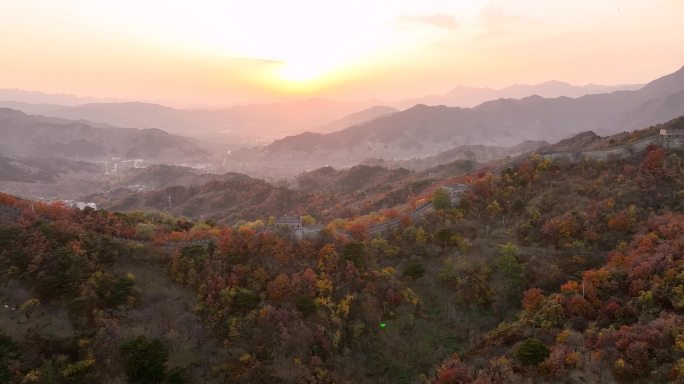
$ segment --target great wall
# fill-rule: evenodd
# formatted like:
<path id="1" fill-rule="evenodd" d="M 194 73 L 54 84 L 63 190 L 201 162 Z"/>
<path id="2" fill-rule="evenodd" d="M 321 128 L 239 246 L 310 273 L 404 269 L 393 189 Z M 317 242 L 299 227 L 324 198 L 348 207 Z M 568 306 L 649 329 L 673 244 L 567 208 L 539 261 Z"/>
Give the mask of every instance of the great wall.
<path id="1" fill-rule="evenodd" d="M 580 161 L 584 159 L 601 160 L 616 160 L 631 157 L 646 150 L 650 145 L 659 146 L 665 149 L 684 149 L 684 129 L 677 129 L 675 130 L 662 130 L 657 134 L 642 138 L 632 143 L 605 150 L 570 152 L 558 152 L 540 153 L 539 155 L 547 159 L 574 162 Z"/>

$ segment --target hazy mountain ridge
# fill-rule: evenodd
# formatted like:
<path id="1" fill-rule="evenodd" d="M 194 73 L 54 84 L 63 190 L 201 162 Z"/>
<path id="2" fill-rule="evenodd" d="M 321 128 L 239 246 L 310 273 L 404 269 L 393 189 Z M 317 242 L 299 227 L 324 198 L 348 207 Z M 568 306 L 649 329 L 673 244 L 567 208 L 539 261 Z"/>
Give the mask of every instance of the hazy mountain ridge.
<path id="1" fill-rule="evenodd" d="M 102 168 L 90 162 L 75 161 L 53 158 L 24 158 L 0 156 L 0 182 L 10 181 L 17 182 L 53 182 L 62 175 L 69 173 L 84 173 L 88 174 L 100 172 Z"/>
<path id="2" fill-rule="evenodd" d="M 0 190 L 22 197 L 36 199 L 74 199 L 85 194 L 96 193 L 107 189 L 108 183 L 106 175 L 106 165 L 101 162 L 92 162 L 55 158 L 36 158 L 0 156 Z"/>
<path id="3" fill-rule="evenodd" d="M 92 103 L 73 106 L 45 105 L 34 105 L 9 101 L 0 104 L 33 113 L 38 113 L 47 116 L 109 124 L 122 127 L 137 128 L 159 128 L 171 133 L 194 136 L 207 136 L 237 138 L 277 137 L 316 128 L 347 115 L 377 105 L 378 101 L 358 101 L 340 102 L 314 98 L 300 101 L 276 103 L 243 105 L 220 109 L 180 109 L 157 104 L 138 102 Z"/>
<path id="4" fill-rule="evenodd" d="M 424 170 L 460 160 L 467 160 L 481 162 L 487 162 L 502 159 L 511 156 L 516 156 L 528 152 L 534 151 L 549 145 L 549 143 L 542 141 L 526 141 L 515 146 L 508 147 L 496 146 L 474 145 L 463 145 L 428 157 L 397 161 L 378 159 L 371 159 L 363 163 L 396 167 L 405 167 L 414 170 Z"/>
<path id="5" fill-rule="evenodd" d="M 52 104 L 35 104 L 18 101 L 0 101 L 0 107 L 5 108 L 16 110 L 32 115 L 49 115 L 50 112 L 61 109 L 66 108 L 66 105 Z"/>
<path id="6" fill-rule="evenodd" d="M 607 85 L 589 84 L 579 86 L 556 80 L 552 80 L 537 84 L 516 84 L 498 89 L 486 87 L 474 87 L 462 85 L 458 85 L 444 95 L 434 95 L 411 99 L 396 104 L 401 107 L 409 107 L 417 104 L 434 105 L 442 105 L 456 107 L 473 107 L 487 101 L 503 98 L 519 99 L 530 96 L 536 95 L 547 98 L 554 98 L 563 96 L 575 98 L 590 94 L 607 93 L 624 90 L 635 90 L 644 86 L 631 84 L 611 86 Z"/>
<path id="7" fill-rule="evenodd" d="M 206 152 L 187 138 L 173 135 L 157 129 L 136 129 L 98 126 L 76 121 L 68 121 L 24 114 L 19 111 L 8 109 L 0 109 L 0 133 L 3 137 L 3 141 L 0 145 L 0 153 L 11 156 L 46 157 L 59 157 L 69 159 L 101 159 L 115 157 L 153 159 L 170 159 L 178 156 L 189 157 L 201 155 Z"/>
<path id="8" fill-rule="evenodd" d="M 93 97 L 83 96 L 78 96 L 60 93 L 49 93 L 12 88 L 0 89 L 0 100 L 5 101 L 11 101 L 35 105 L 46 104 L 44 105 L 50 104 L 58 106 L 70 106 L 79 105 L 87 103 L 104 102 L 120 102 L 120 99 L 112 98 Z"/>
<path id="9" fill-rule="evenodd" d="M 286 159 L 304 156 L 311 158 L 319 157 L 363 160 L 358 156 L 389 158 L 426 157 L 459 145 L 477 144 L 510 146 L 525 140 L 556 141 L 582 131 L 593 131 L 603 134 L 609 134 L 637 129 L 674 118 L 684 113 L 684 68 L 674 73 L 651 82 L 639 90 L 590 95 L 575 98 L 563 97 L 548 99 L 537 96 L 531 96 L 519 100 L 505 99 L 489 101 L 472 108 L 418 105 L 404 111 L 381 117 L 370 122 L 325 135 L 309 133 L 282 139 L 260 150 L 261 154 L 252 153 L 253 156 L 280 156 Z M 641 119 L 633 119 L 637 114 Z"/>
<path id="10" fill-rule="evenodd" d="M 342 118 L 328 123 L 315 130 L 315 131 L 324 133 L 337 131 L 356 125 L 368 122 L 378 118 L 392 113 L 399 112 L 399 110 L 395 108 L 387 106 L 373 106 L 373 107 L 357 112 L 348 115 Z"/>
<path id="11" fill-rule="evenodd" d="M 332 132 L 370 121 L 378 117 L 399 111 L 395 108 L 406 109 L 418 104 L 471 107 L 486 101 L 502 98 L 521 98 L 535 94 L 547 97 L 569 96 L 574 97 L 587 94 L 635 88 L 639 86 L 629 85 L 610 86 L 594 85 L 577 86 L 557 81 L 550 81 L 534 85 L 517 84 L 498 89 L 457 86 L 444 96 L 430 96 L 396 102 L 384 102 L 376 100 L 340 102 L 318 98 L 295 101 L 247 104 L 218 109 L 181 109 L 155 103 L 126 101 L 110 98 L 97 98 L 10 89 L 0 89 L 0 106 L 20 110 L 26 113 L 109 124 L 122 127 L 139 128 L 158 128 L 172 133 L 194 136 L 227 136 L 233 139 L 245 140 L 258 138 L 265 139 L 294 134 L 307 130 L 319 132 Z"/>

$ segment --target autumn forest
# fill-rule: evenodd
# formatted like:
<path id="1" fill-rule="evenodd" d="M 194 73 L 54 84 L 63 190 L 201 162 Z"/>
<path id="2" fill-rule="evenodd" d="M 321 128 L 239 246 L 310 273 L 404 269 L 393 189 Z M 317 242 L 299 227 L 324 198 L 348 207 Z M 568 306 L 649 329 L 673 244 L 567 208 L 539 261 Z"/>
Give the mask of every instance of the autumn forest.
<path id="1" fill-rule="evenodd" d="M 110 382 L 123 378 L 131 383 L 341 383 L 362 382 L 414 383 L 607 382 L 678 382 L 684 379 L 684 170 L 681 153 L 652 146 L 646 152 L 624 160 L 564 162 L 529 154 L 501 170 L 461 172 L 447 180 L 468 186 L 457 205 L 439 201 L 439 182 L 414 200 L 433 198 L 434 210 L 413 221 L 399 209 L 363 216 L 339 218 L 326 224 L 318 237 L 297 239 L 287 229 L 269 230 L 253 222 L 230 226 L 150 212 L 119 213 L 88 208 L 84 210 L 0 195 L 0 268 L 5 284 L 0 292 L 0 381 L 15 383 L 57 383 Z M 401 217 L 401 225 L 380 236 L 369 236 L 369 222 Z"/>

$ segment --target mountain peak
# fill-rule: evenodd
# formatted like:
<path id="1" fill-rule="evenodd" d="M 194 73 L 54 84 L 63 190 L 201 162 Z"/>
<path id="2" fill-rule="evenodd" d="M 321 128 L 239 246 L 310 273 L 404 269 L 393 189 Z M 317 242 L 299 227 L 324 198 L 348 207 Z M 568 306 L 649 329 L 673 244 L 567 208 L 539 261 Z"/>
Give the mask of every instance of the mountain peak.
<path id="1" fill-rule="evenodd" d="M 18 110 L 13 109 L 9 108 L 0 108 L 0 115 L 6 117 L 11 117 L 9 116 L 15 117 L 26 116 L 26 114 L 25 113 Z"/>
<path id="2" fill-rule="evenodd" d="M 684 65 L 680 69 L 668 75 L 666 75 L 650 82 L 643 88 L 643 90 L 652 94 L 667 95 L 675 93 L 684 89 Z"/>
<path id="3" fill-rule="evenodd" d="M 548 80 L 550 81 L 546 81 L 539 84 L 537 85 L 548 86 L 574 86 L 574 85 L 569 83 L 557 80 Z"/>

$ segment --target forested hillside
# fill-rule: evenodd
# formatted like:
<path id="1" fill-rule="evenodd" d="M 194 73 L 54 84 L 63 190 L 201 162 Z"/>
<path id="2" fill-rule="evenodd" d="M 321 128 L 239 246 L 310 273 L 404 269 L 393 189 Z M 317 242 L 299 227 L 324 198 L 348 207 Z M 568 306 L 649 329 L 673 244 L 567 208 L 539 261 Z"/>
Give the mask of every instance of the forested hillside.
<path id="1" fill-rule="evenodd" d="M 319 220 L 326 222 L 339 218 L 349 218 L 394 208 L 407 202 L 412 197 L 427 193 L 446 177 L 466 174 L 479 165 L 466 159 L 428 169 L 422 172 L 415 172 L 404 168 L 392 169 L 380 166 L 361 165 L 342 170 L 325 167 L 301 174 L 288 184 L 277 185 L 241 174 L 207 175 L 180 178 L 171 176 L 161 188 L 143 192 L 134 192 L 129 189 L 119 189 L 107 193 L 92 195 L 84 198 L 106 208 L 118 211 L 169 211 L 173 214 L 194 219 L 211 220 L 222 224 L 265 219 L 273 215 L 312 215 Z M 199 182 L 180 184 L 185 180 Z M 135 175 L 147 173 L 143 171 Z"/>
<path id="2" fill-rule="evenodd" d="M 251 225 L 224 227 L 208 222 L 188 222 L 163 214 L 123 214 L 32 202 L 1 195 L 0 268 L 3 283 L 0 293 L 0 378 L 6 382 L 75 383 L 79 382 L 258 383 L 471 383 L 613 381 L 662 382 L 678 379 L 684 356 L 679 347 L 682 329 L 680 272 L 684 229 L 684 173 L 680 154 L 652 146 L 645 154 L 622 161 L 561 164 L 533 156 L 497 174 L 478 172 L 458 178 L 469 186 L 458 207 L 437 203 L 437 210 L 414 222 L 405 216 L 400 227 L 383 237 L 368 236 L 368 217 L 332 221 L 318 238 L 298 241 L 283 231 L 255 231 Z"/>

